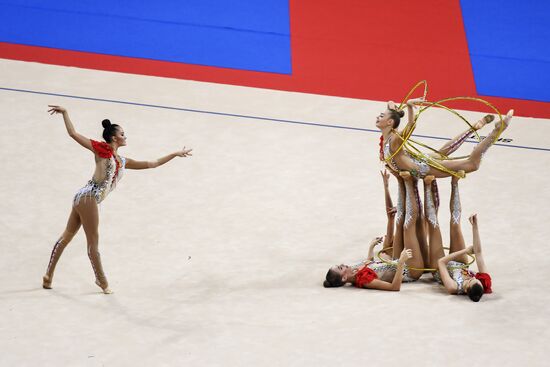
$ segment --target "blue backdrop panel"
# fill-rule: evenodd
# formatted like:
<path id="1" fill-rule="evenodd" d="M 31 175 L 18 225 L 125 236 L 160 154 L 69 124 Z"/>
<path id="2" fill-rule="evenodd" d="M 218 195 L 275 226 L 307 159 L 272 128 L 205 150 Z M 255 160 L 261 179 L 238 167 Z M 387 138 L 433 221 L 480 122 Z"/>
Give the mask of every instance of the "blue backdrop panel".
<path id="1" fill-rule="evenodd" d="M 42 0 L 0 0 L 0 42 L 4 42 L 114 55 L 250 70 L 291 74 L 289 0 L 159 0 L 152 2 L 133 0 L 108 1 L 104 0 L 59 0 L 54 2 Z"/>
<path id="2" fill-rule="evenodd" d="M 550 46 L 550 12 L 548 8 L 548 0 L 461 0 L 461 4 L 471 60 L 478 94 L 485 95 L 550 102 Z"/>

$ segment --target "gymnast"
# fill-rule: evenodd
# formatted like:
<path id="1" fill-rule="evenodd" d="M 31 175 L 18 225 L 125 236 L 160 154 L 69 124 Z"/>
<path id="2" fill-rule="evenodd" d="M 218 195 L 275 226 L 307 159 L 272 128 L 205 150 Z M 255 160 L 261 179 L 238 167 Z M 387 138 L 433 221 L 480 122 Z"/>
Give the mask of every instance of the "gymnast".
<path id="1" fill-rule="evenodd" d="M 391 291 L 399 291 L 402 283 L 405 271 L 405 262 L 412 257 L 412 253 L 410 249 L 403 249 L 397 262 L 390 263 L 386 257 L 387 262 L 379 261 L 374 261 L 374 249 L 376 245 L 382 242 L 382 237 L 377 237 L 370 242 L 367 259 L 355 265 L 351 266 L 343 264 L 331 267 L 327 273 L 323 285 L 327 288 L 344 286 L 349 283 L 359 288 L 373 289 Z"/>
<path id="2" fill-rule="evenodd" d="M 379 115 L 376 120 L 376 126 L 382 131 L 381 146 L 381 158 L 386 161 L 393 171 L 408 171 L 416 177 L 421 178 L 431 174 L 437 178 L 448 177 L 450 174 L 432 166 L 434 162 L 448 170 L 457 172 L 462 171 L 466 173 L 475 171 L 479 168 L 483 154 L 487 151 L 501 131 L 507 128 L 513 116 L 513 110 L 509 111 L 502 121 L 498 121 L 490 134 L 478 144 L 467 158 L 454 160 L 444 160 L 443 158 L 453 153 L 471 133 L 478 130 L 495 118 L 491 115 L 487 115 L 476 123 L 472 127 L 445 144 L 436 154 L 431 154 L 427 157 L 414 157 L 405 149 L 399 149 L 403 142 L 401 137 L 406 137 L 415 124 L 413 107 L 424 102 L 423 98 L 407 100 L 408 123 L 400 134 L 396 130 L 400 124 L 400 120 L 404 115 L 404 111 L 398 110 L 393 102 L 389 100 L 387 110 Z M 500 126 L 503 121 L 504 126 Z"/>
<path id="3" fill-rule="evenodd" d="M 96 279 L 95 283 L 102 289 L 103 293 L 108 294 L 112 293 L 102 267 L 98 245 L 98 231 L 99 219 L 98 206 L 114 188 L 123 175 L 125 169 L 144 169 L 155 168 L 164 164 L 176 157 L 186 157 L 191 156 L 191 149 L 184 148 L 154 161 L 137 161 L 118 155 L 118 148 L 127 145 L 124 130 L 119 125 L 113 124 L 107 119 L 102 121 L 104 142 L 100 142 L 89 139 L 78 133 L 75 129 L 69 117 L 67 110 L 61 106 L 49 105 L 49 115 L 62 114 L 67 132 L 80 145 L 94 153 L 94 157 L 96 166 L 94 175 L 88 183 L 76 193 L 66 228 L 53 247 L 46 273 L 43 277 L 43 288 L 51 289 L 55 267 L 61 255 L 82 225 L 87 239 L 87 251 Z"/>
<path id="4" fill-rule="evenodd" d="M 324 283 L 324 287 L 339 287 L 349 283 L 359 287 L 384 290 L 399 290 L 402 281 L 414 281 L 419 277 L 416 273 L 414 278 L 410 276 L 409 270 L 403 263 L 409 259 L 413 258 L 414 250 L 407 247 L 406 249 L 401 248 L 398 260 L 392 260 L 392 255 L 388 254 L 396 242 L 402 241 L 403 230 L 397 232 L 394 237 L 394 225 L 396 213 L 399 213 L 399 204 L 398 208 L 394 208 L 388 186 L 389 182 L 389 174 L 385 171 L 381 173 L 384 186 L 387 221 L 386 236 L 373 239 L 370 244 L 367 259 L 353 266 L 342 264 L 331 267 L 327 273 Z M 383 242 L 383 247 L 379 254 L 381 260 L 374 260 L 374 247 Z M 392 253 L 395 254 L 395 246 Z M 400 218 L 397 222 L 402 222 Z"/>
<path id="5" fill-rule="evenodd" d="M 449 255 L 445 256 L 443 248 L 441 234 L 437 216 L 437 209 L 434 205 L 433 194 L 431 190 L 434 176 L 428 176 L 424 178 L 426 193 L 426 208 L 429 230 L 430 267 L 438 270 L 434 272 L 434 279 L 445 286 L 446 290 L 451 294 L 467 294 L 472 301 L 478 302 L 484 293 L 492 293 L 490 276 L 487 272 L 487 268 L 483 257 L 476 214 L 471 215 L 469 219 L 472 226 L 473 234 L 473 246 L 466 247 L 460 226 L 461 208 L 458 186 L 458 177 L 452 177 L 450 207 L 451 216 L 450 223 L 450 246 Z M 479 272 L 476 273 L 468 269 L 466 255 L 474 253 Z"/>

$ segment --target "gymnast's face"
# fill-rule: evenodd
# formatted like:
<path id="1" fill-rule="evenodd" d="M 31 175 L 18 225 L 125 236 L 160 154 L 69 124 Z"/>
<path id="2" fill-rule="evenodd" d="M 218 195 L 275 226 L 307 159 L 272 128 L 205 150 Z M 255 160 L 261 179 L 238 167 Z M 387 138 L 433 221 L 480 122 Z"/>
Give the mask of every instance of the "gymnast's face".
<path id="1" fill-rule="evenodd" d="M 383 112 L 376 118 L 376 127 L 379 127 L 377 128 L 382 129 L 388 126 L 391 126 L 392 124 L 392 120 L 388 117 L 390 116 L 390 112 L 391 111 L 387 110 Z"/>
<path id="2" fill-rule="evenodd" d="M 120 146 L 125 146 L 127 145 L 126 140 L 127 139 L 125 135 L 124 130 L 120 127 L 118 128 L 117 129 L 115 134 L 113 137 L 113 141 L 114 141 Z"/>
<path id="3" fill-rule="evenodd" d="M 331 268 L 331 270 L 339 274 L 344 282 L 346 282 L 352 275 L 353 277 L 353 270 L 350 266 L 343 264 L 339 264 L 341 265 L 336 265 Z"/>

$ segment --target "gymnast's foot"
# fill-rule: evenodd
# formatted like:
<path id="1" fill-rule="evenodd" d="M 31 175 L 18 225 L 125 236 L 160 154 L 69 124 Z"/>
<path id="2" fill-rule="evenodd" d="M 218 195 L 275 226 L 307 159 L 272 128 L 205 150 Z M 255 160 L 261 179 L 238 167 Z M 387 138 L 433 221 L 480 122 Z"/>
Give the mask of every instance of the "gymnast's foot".
<path id="1" fill-rule="evenodd" d="M 111 294 L 114 292 L 107 286 L 109 285 L 104 285 L 98 280 L 95 281 L 95 282 L 102 290 L 104 294 Z"/>
<path id="2" fill-rule="evenodd" d="M 487 124 L 493 121 L 494 120 L 494 116 L 489 114 L 487 115 L 486 115 L 481 119 L 474 124 L 473 127 L 476 131 L 482 128 Z"/>
<path id="3" fill-rule="evenodd" d="M 410 177 L 412 177 L 410 172 L 408 171 L 399 171 L 399 174 L 403 179 L 408 180 L 412 178 Z"/>
<path id="4" fill-rule="evenodd" d="M 508 111 L 508 112 L 501 123 L 501 121 L 497 121 L 497 122 L 495 125 L 495 130 L 501 128 L 502 122 L 504 123 L 503 130 L 505 130 L 509 125 L 513 116 L 514 112 L 514 110 L 512 109 Z"/>
<path id="5" fill-rule="evenodd" d="M 435 176 L 431 175 L 428 175 L 424 177 L 424 183 L 425 185 L 429 185 L 435 180 Z"/>
<path id="6" fill-rule="evenodd" d="M 455 173 L 457 173 L 456 177 L 455 175 L 452 175 L 451 180 L 452 183 L 457 183 L 460 179 L 465 177 L 466 175 L 465 171 L 464 170 L 460 170 Z"/>
<path id="7" fill-rule="evenodd" d="M 49 289 L 53 288 L 51 286 L 52 280 L 48 275 L 44 275 L 43 278 L 43 288 L 45 289 Z"/>

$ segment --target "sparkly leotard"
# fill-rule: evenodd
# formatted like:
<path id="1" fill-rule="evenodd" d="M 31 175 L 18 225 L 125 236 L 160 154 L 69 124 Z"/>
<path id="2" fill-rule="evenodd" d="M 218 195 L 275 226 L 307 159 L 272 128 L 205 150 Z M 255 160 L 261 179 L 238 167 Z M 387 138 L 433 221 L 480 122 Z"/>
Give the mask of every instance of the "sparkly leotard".
<path id="1" fill-rule="evenodd" d="M 417 169 L 410 170 L 412 175 L 418 178 L 423 178 L 429 173 L 430 167 L 426 161 L 417 158 L 412 156 L 404 149 L 403 150 L 404 154 L 410 159 L 414 162 L 417 167 Z M 387 159 L 393 155 L 390 148 L 391 135 L 384 144 L 383 151 L 384 158 Z M 391 158 L 387 163 L 391 169 L 397 172 L 402 170 L 398 166 L 394 158 Z"/>
<path id="2" fill-rule="evenodd" d="M 118 181 L 122 178 L 125 168 L 126 159 L 121 156 L 119 161 L 111 148 L 107 143 L 91 140 L 93 150 L 95 154 L 96 169 L 92 179 L 76 193 L 72 204 L 76 207 L 82 198 L 93 197 L 97 204 L 101 203 L 111 191 L 115 188 Z"/>
<path id="3" fill-rule="evenodd" d="M 457 283 L 457 294 L 465 294 L 464 285 L 465 281 L 475 277 L 475 273 L 466 268 L 464 268 L 464 264 L 460 262 L 452 261 L 447 262 L 447 270 L 452 279 Z M 441 284 L 443 284 L 438 270 L 434 274 L 434 279 Z"/>
<path id="4" fill-rule="evenodd" d="M 353 266 L 355 268 L 360 268 L 366 266 L 373 270 L 377 275 L 379 279 L 385 279 L 386 273 L 390 272 L 394 272 L 397 268 L 398 260 L 388 260 L 387 262 L 381 261 L 377 261 L 373 260 L 371 261 L 365 260 Z M 411 282 L 417 280 L 410 277 L 410 272 L 409 268 L 405 265 L 403 269 L 403 282 Z"/>
<path id="5" fill-rule="evenodd" d="M 392 156 L 391 150 L 390 147 L 391 137 L 387 137 L 389 138 L 384 142 L 383 149 L 383 151 L 384 159 L 388 160 L 387 159 Z M 392 157 L 387 163 L 391 169 L 397 172 L 401 171 L 400 170 L 395 161 Z"/>

